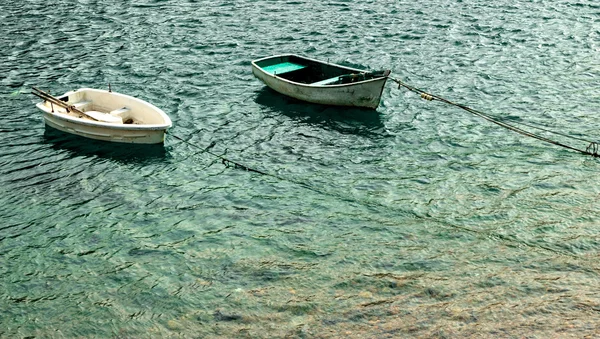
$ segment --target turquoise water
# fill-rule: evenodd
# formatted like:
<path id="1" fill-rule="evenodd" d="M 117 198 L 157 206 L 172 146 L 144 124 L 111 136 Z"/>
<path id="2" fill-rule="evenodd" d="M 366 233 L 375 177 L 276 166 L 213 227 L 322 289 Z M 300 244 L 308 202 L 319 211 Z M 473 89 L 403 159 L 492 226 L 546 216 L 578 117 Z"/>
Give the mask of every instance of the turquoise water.
<path id="1" fill-rule="evenodd" d="M 294 101 L 270 91 L 251 75 L 250 60 L 287 51 L 359 68 L 392 70 L 392 76 L 412 85 L 509 121 L 539 124 L 582 139 L 597 141 L 600 100 L 600 5 L 591 0 L 523 1 L 245 1 L 1 1 L 0 147 L 0 337 L 25 337 L 340 338 L 472 337 L 531 338 L 600 336 L 599 251 L 600 163 L 597 159 L 515 134 L 451 106 L 425 100 L 388 82 L 378 111 L 323 107 Z M 174 124 L 163 147 L 139 147 L 94 142 L 47 130 L 29 92 L 32 85 L 59 94 L 81 87 L 107 88 L 109 82 L 114 90 L 149 101 L 168 113 Z M 201 150 L 214 143 L 210 151 L 268 175 L 224 166 L 220 159 Z M 571 145 L 584 149 L 588 144 L 566 140 Z"/>

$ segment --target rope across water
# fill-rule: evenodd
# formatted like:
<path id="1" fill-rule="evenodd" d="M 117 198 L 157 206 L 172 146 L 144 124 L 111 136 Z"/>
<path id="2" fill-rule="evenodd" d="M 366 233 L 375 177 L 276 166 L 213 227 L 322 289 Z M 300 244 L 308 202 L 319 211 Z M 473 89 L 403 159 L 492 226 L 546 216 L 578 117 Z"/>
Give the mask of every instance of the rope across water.
<path id="1" fill-rule="evenodd" d="M 560 135 L 567 138 L 587 142 L 588 146 L 585 150 L 576 148 L 548 138 L 530 132 L 523 129 L 504 122 L 496 118 L 484 113 L 461 104 L 455 103 L 444 98 L 426 92 L 422 90 L 409 85 L 397 79 L 387 77 L 391 80 L 397 83 L 399 87 L 403 87 L 411 91 L 420 95 L 424 99 L 430 101 L 436 100 L 457 107 L 493 123 L 520 134 L 546 142 L 558 146 L 595 157 L 600 157 L 599 153 L 600 149 L 598 143 L 591 141 L 574 137 L 561 133 L 549 130 L 544 128 L 523 123 L 522 125 L 549 133 Z"/>
<path id="2" fill-rule="evenodd" d="M 595 142 L 584 139 L 571 136 L 542 127 L 524 123 L 520 124 L 531 128 L 558 135 L 571 139 L 586 142 L 588 145 L 585 150 L 568 145 L 528 131 L 510 124 L 504 122 L 487 114 L 464 105 L 459 104 L 409 85 L 397 79 L 388 76 L 387 78 L 399 84 L 398 88 L 403 87 L 413 92 L 418 94 L 424 99 L 430 101 L 436 100 L 462 109 L 474 115 L 505 128 L 520 134 L 587 155 L 600 159 L 600 144 Z M 297 182 L 287 179 L 255 169 L 229 159 L 223 156 L 209 150 L 216 145 L 214 142 L 201 151 L 220 159 L 225 166 L 273 177 L 282 180 Z M 202 148 L 197 145 L 193 144 L 186 140 L 171 133 L 167 133 L 175 138 L 189 145 L 198 148 Z M 305 186 L 310 186 L 302 183 L 299 183 Z"/>
<path id="3" fill-rule="evenodd" d="M 573 257 L 577 257 L 575 254 L 562 250 L 540 245 L 499 234 L 492 232 L 481 231 L 473 228 L 449 221 L 429 216 L 418 215 L 413 211 L 407 210 L 395 205 L 390 205 L 380 202 L 376 199 L 368 199 L 357 197 L 347 194 L 347 192 L 339 192 L 334 190 L 330 190 L 320 185 L 316 185 L 312 183 L 285 177 L 259 170 L 229 159 L 210 150 L 217 144 L 214 142 L 204 148 L 172 133 L 168 132 L 170 136 L 194 148 L 201 150 L 198 154 L 206 153 L 221 160 L 222 164 L 229 168 L 238 169 L 259 174 L 265 176 L 299 185 L 307 189 L 317 193 L 333 197 L 340 200 L 365 206 L 372 207 L 381 208 L 386 211 L 392 211 L 395 213 L 404 213 L 418 219 L 424 218 L 439 224 L 445 227 L 449 227 L 464 232 L 468 232 L 487 239 L 491 237 L 499 241 L 515 243 L 548 251 L 565 256 Z"/>
<path id="4" fill-rule="evenodd" d="M 168 134 L 182 142 L 183 142 L 193 147 L 197 148 L 202 149 L 202 153 L 207 153 L 215 157 L 220 159 L 223 165 L 237 169 L 241 169 L 246 171 L 253 172 L 263 175 L 278 177 L 264 172 L 256 169 L 254 169 L 239 163 L 231 160 L 223 156 L 209 150 L 217 144 L 213 141 L 210 145 L 203 149 L 197 145 L 194 144 L 172 133 L 168 132 Z"/>

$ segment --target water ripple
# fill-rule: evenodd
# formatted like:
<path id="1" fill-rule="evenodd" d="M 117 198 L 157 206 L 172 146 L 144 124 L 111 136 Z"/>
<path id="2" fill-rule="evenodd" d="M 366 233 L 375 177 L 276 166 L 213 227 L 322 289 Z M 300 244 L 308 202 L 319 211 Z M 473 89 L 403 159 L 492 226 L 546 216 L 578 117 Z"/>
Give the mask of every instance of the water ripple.
<path id="1" fill-rule="evenodd" d="M 250 59 L 289 51 L 358 68 L 391 69 L 395 78 L 514 123 L 534 123 L 588 140 L 598 139 L 594 113 L 600 103 L 598 5 L 591 1 L 520 2 L 468 0 L 409 3 L 393 1 L 216 1 L 153 0 L 130 3 L 52 0 L 48 3 L 0 4 L 4 33 L 1 37 L 0 92 L 3 111 L 0 133 L 0 183 L 5 190 L 0 199 L 0 278 L 1 336 L 236 337 L 440 337 L 593 336 L 598 321 L 596 216 L 600 189 L 593 183 L 598 161 L 508 132 L 459 110 L 387 86 L 377 112 L 312 105 L 286 98 L 266 88 L 251 75 Z M 135 147 L 95 142 L 45 128 L 28 90 L 35 85 L 57 94 L 81 87 L 107 88 L 109 82 L 114 90 L 142 98 L 164 109 L 175 122 L 171 132 L 188 143 L 168 135 L 164 147 Z M 270 175 L 264 176 L 227 167 L 202 149 L 214 143 L 210 151 Z"/>

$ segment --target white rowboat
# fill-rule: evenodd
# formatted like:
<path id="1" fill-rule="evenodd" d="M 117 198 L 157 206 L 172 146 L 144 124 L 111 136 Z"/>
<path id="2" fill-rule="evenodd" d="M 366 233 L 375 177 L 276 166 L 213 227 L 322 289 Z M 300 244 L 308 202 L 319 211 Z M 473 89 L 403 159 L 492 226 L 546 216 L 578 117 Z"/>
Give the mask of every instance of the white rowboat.
<path id="1" fill-rule="evenodd" d="M 329 63 L 292 54 L 285 54 L 259 59 L 252 61 L 252 70 L 254 75 L 272 89 L 280 93 L 294 98 L 313 103 L 329 105 L 361 107 L 374 109 L 378 107 L 384 86 L 390 73 L 389 69 L 385 71 L 371 72 Z"/>
<path id="2" fill-rule="evenodd" d="M 156 144 L 164 142 L 165 132 L 172 124 L 170 118 L 160 109 L 151 104 L 139 99 L 126 95 L 104 90 L 84 88 L 68 92 L 56 98 L 44 92 L 34 88 L 37 92 L 32 93 L 45 100 L 36 105 L 42 112 L 46 125 L 62 131 L 93 139 L 115 142 L 145 144 Z"/>

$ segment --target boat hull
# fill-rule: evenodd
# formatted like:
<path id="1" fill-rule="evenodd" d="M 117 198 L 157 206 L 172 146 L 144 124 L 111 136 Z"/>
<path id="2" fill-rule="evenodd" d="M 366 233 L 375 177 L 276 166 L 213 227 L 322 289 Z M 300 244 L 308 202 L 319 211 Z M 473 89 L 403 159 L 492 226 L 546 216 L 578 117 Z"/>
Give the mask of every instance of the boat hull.
<path id="1" fill-rule="evenodd" d="M 260 63 L 276 58 L 283 61 L 287 57 L 301 58 L 301 60 L 309 60 L 313 63 L 319 63 L 325 67 L 339 68 L 338 72 L 355 73 L 363 73 L 366 71 L 333 64 L 323 63 L 319 61 L 293 55 L 284 55 L 260 59 L 252 62 L 252 70 L 254 75 L 266 85 L 272 89 L 282 94 L 301 100 L 318 104 L 342 106 L 360 107 L 374 109 L 378 107 L 381 97 L 389 72 L 384 76 L 357 82 L 345 84 L 321 85 L 317 82 L 313 83 L 303 83 L 286 79 L 284 75 L 265 71 L 266 67 L 261 67 Z"/>
<path id="2" fill-rule="evenodd" d="M 113 142 L 143 144 L 158 144 L 164 142 L 166 130 L 172 125 L 170 118 L 160 109 L 142 100 L 122 94 L 94 89 L 79 89 L 79 90 L 66 93 L 58 98 L 77 108 L 77 103 L 82 103 L 78 109 L 86 116 L 70 112 L 63 108 L 55 106 L 46 101 L 38 103 L 36 106 L 43 111 L 43 117 L 46 125 L 55 129 L 68 133 L 92 139 Z M 106 121 L 89 119 L 88 115 L 99 117 L 106 117 Z"/>
<path id="3" fill-rule="evenodd" d="M 51 127 L 64 132 L 92 139 L 113 142 L 143 144 L 156 144 L 163 143 L 165 138 L 166 128 L 153 130 L 145 129 L 115 129 L 111 127 L 92 125 L 85 125 L 74 122 L 68 119 L 64 119 L 54 114 L 48 113 L 44 113 L 43 117 L 47 126 Z"/>

